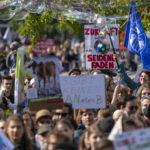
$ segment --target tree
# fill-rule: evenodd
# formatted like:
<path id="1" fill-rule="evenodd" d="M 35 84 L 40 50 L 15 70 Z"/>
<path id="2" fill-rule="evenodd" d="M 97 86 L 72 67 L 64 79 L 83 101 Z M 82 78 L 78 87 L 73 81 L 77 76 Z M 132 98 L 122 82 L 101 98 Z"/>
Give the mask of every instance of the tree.
<path id="1" fill-rule="evenodd" d="M 70 35 L 74 35 L 74 34 L 78 35 L 83 38 L 83 31 L 84 23 L 81 23 L 81 20 L 77 19 L 78 18 L 74 19 L 70 15 L 67 19 L 65 14 L 70 12 L 67 10 L 73 10 L 74 8 L 78 8 L 84 11 L 89 11 L 97 14 L 102 15 L 102 6 L 103 7 L 105 11 L 105 15 L 113 17 L 118 16 L 127 16 L 117 20 L 117 23 L 119 23 L 121 27 L 120 32 L 124 30 L 125 28 L 125 21 L 127 20 L 130 2 L 130 0 L 101 0 L 103 5 L 103 6 L 100 5 L 100 0 L 79 0 L 78 3 L 74 0 L 57 0 L 57 2 L 53 0 L 54 1 L 51 0 L 51 5 L 48 5 L 48 6 L 42 14 L 30 13 L 29 14 L 24 21 L 18 23 L 14 21 L 10 22 L 16 25 L 14 26 L 18 32 L 24 36 L 30 36 L 33 46 L 37 40 L 43 37 L 48 38 L 52 38 L 57 35 L 58 36 L 68 31 Z M 135 3 L 140 16 L 141 16 L 143 26 L 145 29 L 145 31 L 150 31 L 150 8 L 150 2 L 147 2 L 147 0 L 134 0 Z M 47 4 L 49 1 L 47 0 Z"/>

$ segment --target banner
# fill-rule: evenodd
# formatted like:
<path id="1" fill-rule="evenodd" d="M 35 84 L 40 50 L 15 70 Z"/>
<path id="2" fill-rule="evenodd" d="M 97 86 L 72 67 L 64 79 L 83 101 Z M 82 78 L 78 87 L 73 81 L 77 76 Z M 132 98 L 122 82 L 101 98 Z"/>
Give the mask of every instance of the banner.
<path id="1" fill-rule="evenodd" d="M 129 132 L 125 132 L 121 134 L 116 136 L 114 140 L 114 144 L 115 150 L 150 150 L 150 128 L 145 128 L 147 129 L 142 129 Z"/>
<path id="2" fill-rule="evenodd" d="M 22 47 L 18 49 L 17 54 L 16 68 L 15 73 L 15 89 L 14 93 L 15 99 L 15 105 L 18 106 L 18 104 L 24 101 L 24 51 L 23 47 Z M 16 109 L 15 112 L 16 114 Z"/>
<path id="3" fill-rule="evenodd" d="M 62 93 L 64 102 L 71 103 L 74 109 L 81 109 L 100 108 L 104 108 L 106 107 L 105 96 L 105 79 L 103 74 L 98 74 L 100 75 L 93 75 L 75 76 L 60 76 L 60 80 L 61 88 Z"/>
<path id="4" fill-rule="evenodd" d="M 86 69 L 114 69 L 116 65 L 115 62 L 115 61 L 113 58 L 113 52 L 111 51 L 112 47 L 108 33 L 107 33 L 105 25 L 101 24 L 99 25 L 85 25 L 84 28 L 85 45 L 86 57 Z M 109 25 L 110 31 L 110 33 L 114 47 L 115 49 L 119 49 L 119 26 L 116 24 L 111 24 Z M 104 39 L 108 41 L 107 47 L 111 46 L 110 47 L 109 50 L 108 50 L 104 52 L 98 52 L 97 49 L 97 45 L 103 41 Z"/>

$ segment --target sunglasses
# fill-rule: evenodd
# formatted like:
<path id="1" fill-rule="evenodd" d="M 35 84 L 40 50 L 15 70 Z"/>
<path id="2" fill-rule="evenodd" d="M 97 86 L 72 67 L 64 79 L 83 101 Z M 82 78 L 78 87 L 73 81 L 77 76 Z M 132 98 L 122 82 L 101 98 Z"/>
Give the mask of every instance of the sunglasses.
<path id="1" fill-rule="evenodd" d="M 68 113 L 55 113 L 55 115 L 59 116 L 66 117 Z"/>
<path id="2" fill-rule="evenodd" d="M 133 109 L 137 110 L 139 108 L 136 106 L 130 106 L 129 109 L 131 111 L 135 110 Z"/>

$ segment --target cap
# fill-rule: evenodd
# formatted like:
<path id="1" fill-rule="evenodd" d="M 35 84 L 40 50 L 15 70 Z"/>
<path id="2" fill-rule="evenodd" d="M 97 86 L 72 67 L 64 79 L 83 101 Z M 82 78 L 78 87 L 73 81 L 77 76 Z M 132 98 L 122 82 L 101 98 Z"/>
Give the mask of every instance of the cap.
<path id="1" fill-rule="evenodd" d="M 42 124 L 44 125 L 40 126 L 37 132 L 37 134 L 41 135 L 42 134 L 43 134 L 52 130 L 53 129 L 49 126 L 51 125 L 46 124 Z"/>
<path id="2" fill-rule="evenodd" d="M 16 41 L 12 42 L 10 45 L 10 49 L 13 50 L 17 50 L 21 45 Z"/>
<path id="3" fill-rule="evenodd" d="M 50 112 L 48 110 L 44 109 L 40 110 L 36 113 L 35 121 L 37 122 L 41 117 L 45 117 L 46 116 L 51 117 Z"/>
<path id="4" fill-rule="evenodd" d="M 68 74 L 69 75 L 70 75 L 75 71 L 79 73 L 80 74 L 81 74 L 81 70 L 78 68 L 74 68 L 70 70 Z"/>

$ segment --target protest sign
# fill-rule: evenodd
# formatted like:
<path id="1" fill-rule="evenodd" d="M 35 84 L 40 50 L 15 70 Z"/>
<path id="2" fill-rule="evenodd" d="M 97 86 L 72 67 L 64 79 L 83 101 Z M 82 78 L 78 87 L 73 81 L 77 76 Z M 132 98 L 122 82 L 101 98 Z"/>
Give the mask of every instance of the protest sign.
<path id="1" fill-rule="evenodd" d="M 61 89 L 63 97 L 63 101 L 69 103 L 71 103 L 74 109 L 79 109 L 86 108 L 84 109 L 93 108 L 105 108 L 106 104 L 105 99 L 105 79 L 103 74 L 99 74 L 101 75 L 93 75 L 75 76 L 60 76 L 60 81 Z"/>
<path id="2" fill-rule="evenodd" d="M 86 59 L 86 69 L 114 69 L 116 65 L 115 61 L 113 58 L 113 52 L 111 51 L 112 47 L 110 40 L 110 38 L 106 30 L 106 29 L 105 25 L 101 24 L 99 25 L 85 25 L 84 28 L 85 45 Z M 110 33 L 114 47 L 115 49 L 119 49 L 119 31 L 118 25 L 114 24 L 111 24 L 109 25 L 110 29 Z M 97 45 L 103 41 L 104 41 L 104 38 L 106 42 L 107 40 L 107 45 L 110 45 L 110 48 L 104 52 L 98 52 L 97 49 Z"/>
<path id="3" fill-rule="evenodd" d="M 14 150 L 15 147 L 10 141 L 4 133 L 0 130 L 0 150 Z"/>
<path id="4" fill-rule="evenodd" d="M 114 144 L 115 150 L 149 150 L 150 148 L 150 128 L 145 129 L 137 130 L 129 132 L 124 132 L 123 134 L 119 135 L 116 136 L 114 142 Z"/>
<path id="5" fill-rule="evenodd" d="M 49 39 L 45 40 L 38 40 L 33 50 L 35 53 L 41 53 L 46 52 L 47 48 L 50 48 L 50 50 L 53 50 L 54 42 L 52 39 Z"/>
<path id="6" fill-rule="evenodd" d="M 34 79 L 34 87 L 32 87 L 36 89 L 29 89 L 27 92 L 27 97 L 31 103 L 35 103 L 33 104 L 35 105 L 29 104 L 29 107 L 35 107 L 30 109 L 34 110 L 37 109 L 37 108 L 40 109 L 39 105 L 42 106 L 40 105 L 44 106 L 40 108 L 48 108 L 47 107 L 47 105 L 50 107 L 48 104 L 53 104 L 58 102 L 58 98 L 59 100 L 59 102 L 62 103 L 62 99 L 60 102 L 61 89 L 60 88 L 59 75 L 63 70 L 62 64 L 61 63 L 59 59 L 55 56 L 46 56 L 48 57 L 44 57 L 36 58 L 29 62 L 29 63 L 27 66 L 27 68 L 32 75 Z M 57 108 L 51 105 L 52 110 Z M 53 102 L 51 103 L 50 103 L 50 99 Z M 58 104 L 58 106 L 57 109 L 59 106 Z M 37 104 L 38 106 L 36 106 Z"/>

